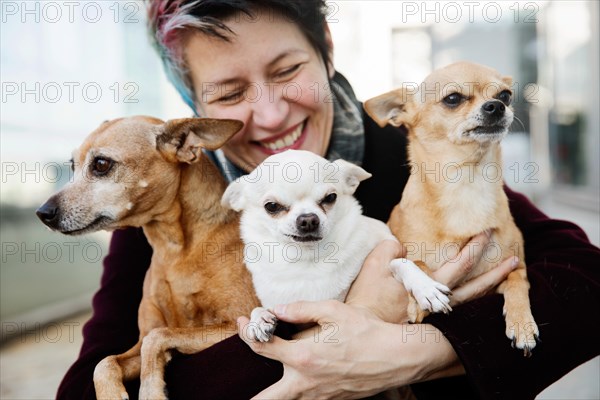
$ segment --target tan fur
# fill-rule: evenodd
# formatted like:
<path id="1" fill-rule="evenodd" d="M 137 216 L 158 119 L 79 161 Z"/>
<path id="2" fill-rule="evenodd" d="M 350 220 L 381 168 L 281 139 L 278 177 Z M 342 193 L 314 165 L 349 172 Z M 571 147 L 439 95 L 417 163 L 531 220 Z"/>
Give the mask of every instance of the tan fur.
<path id="1" fill-rule="evenodd" d="M 92 221 L 99 213 L 110 213 L 114 218 L 110 223 L 97 229 L 112 229 L 130 226 L 141 226 L 153 250 L 152 262 L 145 278 L 138 318 L 141 339 L 133 348 L 122 354 L 108 357 L 98 364 L 94 376 L 97 398 L 102 399 L 128 398 L 122 381 L 141 377 L 140 399 L 166 398 L 163 374 L 172 349 L 187 353 L 198 352 L 236 333 L 236 317 L 249 314 L 258 304 L 250 276 L 243 262 L 243 245 L 239 236 L 239 221 L 236 213 L 221 206 L 220 199 L 226 187 L 226 183 L 213 163 L 201 153 L 201 148 L 216 149 L 242 127 L 239 121 L 187 119 L 166 122 L 148 117 L 134 117 L 107 122 L 91 134 L 74 154 L 76 169 L 74 182 L 52 198 L 67 215 L 72 208 L 85 210 L 64 219 Z M 108 156 L 117 161 L 114 171 L 108 177 L 88 179 L 83 174 L 96 154 Z"/>
<path id="2" fill-rule="evenodd" d="M 388 223 L 392 231 L 408 250 L 408 258 L 424 261 L 418 265 L 426 271 L 434 271 L 456 256 L 461 248 L 474 236 L 484 231 L 491 231 L 492 241 L 481 259 L 464 279 L 469 280 L 489 270 L 508 257 L 515 255 L 520 259 L 519 265 L 497 289 L 505 297 L 506 333 L 516 346 L 529 355 L 539 332 L 530 311 L 523 239 L 510 214 L 507 197 L 504 192 L 502 179 L 495 179 L 495 174 L 501 170 L 501 157 L 500 140 L 507 131 L 513 117 L 512 111 L 506 106 L 506 121 L 502 120 L 504 132 L 494 136 L 474 135 L 470 132 L 482 122 L 482 106 L 503 91 L 509 90 L 512 80 L 487 67 L 463 61 L 435 71 L 429 75 L 418 91 L 401 88 L 365 102 L 365 110 L 382 126 L 389 123 L 395 126 L 405 125 L 409 133 L 408 153 L 412 172 L 399 203 L 393 210 Z M 409 316 L 413 322 L 420 322 L 426 314 L 418 306 L 411 295 L 409 307 Z M 448 107 L 442 100 L 451 93 L 461 93 L 465 99 L 458 107 Z"/>

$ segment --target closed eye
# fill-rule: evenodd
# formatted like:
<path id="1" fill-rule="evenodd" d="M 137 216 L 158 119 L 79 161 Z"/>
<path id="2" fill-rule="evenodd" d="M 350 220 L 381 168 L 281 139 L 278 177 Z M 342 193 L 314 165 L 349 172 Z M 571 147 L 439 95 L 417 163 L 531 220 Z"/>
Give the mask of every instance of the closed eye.
<path id="1" fill-rule="evenodd" d="M 223 96 L 218 99 L 217 102 L 231 104 L 236 103 L 243 99 L 244 95 L 244 91 L 239 90 L 241 91 L 234 92 Z"/>
<path id="2" fill-rule="evenodd" d="M 299 70 L 302 64 L 301 63 L 297 64 L 296 64 L 289 68 L 284 69 L 280 71 L 275 74 L 275 78 L 285 78 L 291 75 Z"/>

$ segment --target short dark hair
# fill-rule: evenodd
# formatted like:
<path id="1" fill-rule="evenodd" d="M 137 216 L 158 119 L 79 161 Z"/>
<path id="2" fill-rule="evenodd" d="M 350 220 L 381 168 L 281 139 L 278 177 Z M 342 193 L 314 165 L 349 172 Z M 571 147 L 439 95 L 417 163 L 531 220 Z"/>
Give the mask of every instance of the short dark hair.
<path id="1" fill-rule="evenodd" d="M 310 43 L 321 56 L 326 66 L 329 66 L 329 46 L 326 40 L 325 27 L 327 7 L 324 0 L 149 0 L 147 4 L 148 18 L 148 26 L 152 41 L 162 60 L 168 77 L 188 105 L 194 109 L 195 94 L 192 88 L 192 83 L 183 53 L 183 37 L 191 30 L 196 30 L 229 42 L 231 31 L 222 21 L 235 16 L 245 16 L 256 19 L 256 11 L 260 10 L 277 13 L 297 25 Z"/>

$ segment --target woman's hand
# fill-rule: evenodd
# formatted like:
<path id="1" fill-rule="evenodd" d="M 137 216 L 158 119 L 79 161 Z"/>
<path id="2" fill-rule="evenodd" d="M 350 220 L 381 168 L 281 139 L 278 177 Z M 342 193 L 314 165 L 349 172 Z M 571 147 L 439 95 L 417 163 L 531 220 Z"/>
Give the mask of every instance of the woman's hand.
<path id="1" fill-rule="evenodd" d="M 274 308 L 276 315 L 282 320 L 294 323 L 316 322 L 318 326 L 303 332 L 293 340 L 287 341 L 275 336 L 271 342 L 264 343 L 249 341 L 243 334 L 249 321 L 244 316 L 238 320 L 240 336 L 258 354 L 281 361 L 284 365 L 284 374 L 281 380 L 257 395 L 254 399 L 348 399 L 361 398 L 384 391 L 385 389 L 424 379 L 455 364 L 456 356 L 450 344 L 435 327 L 424 324 L 408 325 L 385 323 L 365 308 L 349 306 L 337 301 L 317 302 L 300 302 Z"/>
<path id="2" fill-rule="evenodd" d="M 408 321 L 407 311 L 408 297 L 403 285 L 399 285 L 397 280 L 392 276 L 389 267 L 390 262 L 396 258 L 405 257 L 406 252 L 402 245 L 396 242 L 389 240 L 383 242 L 376 247 L 367 258 L 346 299 L 346 304 L 364 307 L 368 309 L 381 319 L 388 322 L 404 323 Z M 455 306 L 483 296 L 495 288 L 518 264 L 518 257 L 511 257 L 505 260 L 495 268 L 467 282 L 463 282 L 464 278 L 480 260 L 490 240 L 488 234 L 484 232 L 472 238 L 455 258 L 449 260 L 433 273 L 433 278 L 448 287 L 452 290 L 451 305 Z"/>
<path id="3" fill-rule="evenodd" d="M 333 301 L 315 302 L 302 302 L 276 307 L 274 311 L 279 319 L 293 323 L 317 323 L 318 326 L 303 332 L 290 342 L 274 336 L 274 341 L 266 343 L 250 342 L 243 334 L 249 321 L 244 316 L 237 321 L 240 335 L 256 353 L 281 361 L 284 365 L 284 376 L 279 382 L 259 394 L 258 398 L 360 398 L 389 388 L 423 380 L 465 373 L 450 344 L 436 328 L 426 324 L 402 325 L 396 323 L 407 321 L 407 294 L 403 286 L 393 278 L 388 265 L 394 259 L 405 255 L 401 245 L 392 241 L 385 241 L 375 248 L 369 256 L 349 293 L 345 304 Z M 471 240 L 459 254 L 434 273 L 434 279 L 453 289 L 452 306 L 480 297 L 495 287 L 516 267 L 515 256 L 505 260 L 492 270 L 462 285 L 463 279 L 481 257 L 490 238 L 482 233 Z"/>

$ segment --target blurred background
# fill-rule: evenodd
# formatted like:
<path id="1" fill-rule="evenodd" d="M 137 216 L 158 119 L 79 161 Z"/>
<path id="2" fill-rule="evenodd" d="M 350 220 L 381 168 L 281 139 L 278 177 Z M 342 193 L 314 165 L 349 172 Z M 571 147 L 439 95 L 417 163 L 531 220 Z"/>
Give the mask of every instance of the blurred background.
<path id="1" fill-rule="evenodd" d="M 129 115 L 144 114 L 166 119 L 192 115 L 166 80 L 159 61 L 147 38 L 143 3 L 136 1 L 0 1 L 1 6 L 0 57 L 1 101 L 0 106 L 1 216 L 0 316 L 2 331 L 0 343 L 0 397 L 7 399 L 53 398 L 60 379 L 79 351 L 82 326 L 89 317 L 91 296 L 99 285 L 102 258 L 106 255 L 109 234 L 104 233 L 68 238 L 46 230 L 33 213 L 46 198 L 71 178 L 68 160 L 73 149 L 104 120 Z M 489 65 L 514 78 L 515 108 L 518 119 L 504 143 L 504 178 L 508 185 L 526 194 L 551 217 L 572 220 L 582 227 L 596 246 L 600 243 L 599 3 L 595 1 L 499 1 L 495 2 L 427 1 L 329 1 L 328 21 L 335 43 L 335 67 L 347 77 L 362 100 L 406 84 L 419 83 L 432 70 L 458 60 L 469 60 Z M 600 362 L 595 358 L 540 394 L 539 399 L 600 399 Z"/>

